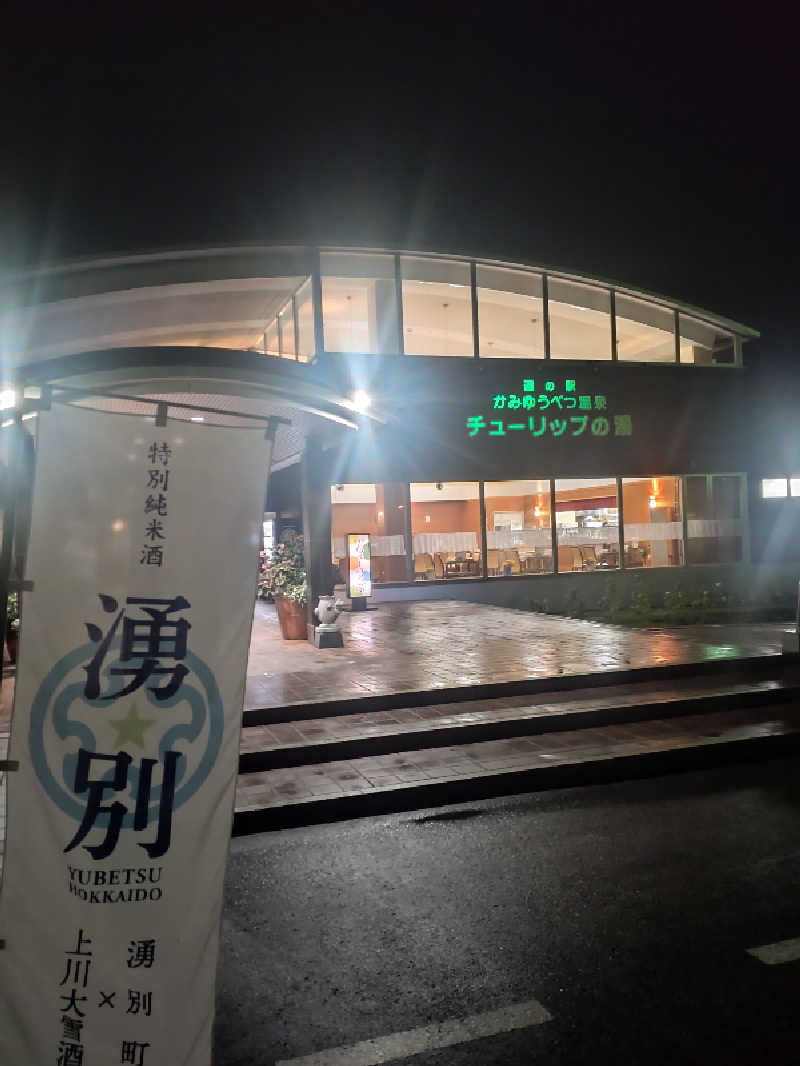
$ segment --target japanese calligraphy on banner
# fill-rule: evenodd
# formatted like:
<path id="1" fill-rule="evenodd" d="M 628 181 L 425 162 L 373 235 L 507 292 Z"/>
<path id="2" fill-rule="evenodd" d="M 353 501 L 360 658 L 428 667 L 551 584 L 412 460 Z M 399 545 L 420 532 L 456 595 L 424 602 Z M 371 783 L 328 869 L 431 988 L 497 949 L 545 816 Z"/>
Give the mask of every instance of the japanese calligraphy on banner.
<path id="1" fill-rule="evenodd" d="M 163 428 L 141 418 L 59 407 L 41 415 L 26 577 L 34 588 L 25 594 L 10 757 L 19 761 L 20 771 L 9 775 L 6 859 L 0 902 L 0 988 L 0 1063 L 46 1066 L 206 1066 L 210 1063 L 215 980 L 224 873 L 232 818 L 245 678 L 270 447 L 262 431 L 193 425 L 170 420 Z"/>

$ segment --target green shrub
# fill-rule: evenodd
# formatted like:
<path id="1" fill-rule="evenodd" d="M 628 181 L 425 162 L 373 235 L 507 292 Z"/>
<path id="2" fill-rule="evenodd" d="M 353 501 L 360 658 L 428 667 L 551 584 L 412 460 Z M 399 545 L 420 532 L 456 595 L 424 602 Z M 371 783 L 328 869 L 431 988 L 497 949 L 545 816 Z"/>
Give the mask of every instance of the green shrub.
<path id="1" fill-rule="evenodd" d="M 631 594 L 631 607 L 634 612 L 641 614 L 648 614 L 651 610 L 653 605 L 650 592 L 641 582 L 637 581 L 635 586 Z"/>
<path id="2" fill-rule="evenodd" d="M 684 610 L 688 604 L 688 597 L 685 589 L 680 584 L 676 588 L 666 591 L 664 595 L 664 607 L 669 612 L 676 612 Z"/>
<path id="3" fill-rule="evenodd" d="M 585 614 L 585 606 L 576 589 L 572 589 L 567 596 L 566 605 L 566 611 L 568 616 L 575 618 L 582 618 Z"/>

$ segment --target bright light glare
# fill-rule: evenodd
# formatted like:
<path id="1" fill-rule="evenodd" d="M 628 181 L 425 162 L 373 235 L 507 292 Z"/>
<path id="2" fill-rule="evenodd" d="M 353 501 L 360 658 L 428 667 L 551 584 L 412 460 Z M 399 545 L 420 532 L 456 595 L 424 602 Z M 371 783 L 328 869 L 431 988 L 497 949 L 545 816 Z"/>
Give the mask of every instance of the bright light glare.
<path id="1" fill-rule="evenodd" d="M 16 390 L 12 389 L 3 389 L 0 393 L 0 410 L 8 409 L 15 406 L 16 402 Z"/>
<path id="2" fill-rule="evenodd" d="M 204 422 L 204 416 L 192 416 L 189 421 L 196 423 L 200 423 Z"/>
<path id="3" fill-rule="evenodd" d="M 372 400 L 368 393 L 363 390 L 356 390 L 353 394 L 349 405 L 351 409 L 357 412 L 364 412 L 371 406 Z"/>

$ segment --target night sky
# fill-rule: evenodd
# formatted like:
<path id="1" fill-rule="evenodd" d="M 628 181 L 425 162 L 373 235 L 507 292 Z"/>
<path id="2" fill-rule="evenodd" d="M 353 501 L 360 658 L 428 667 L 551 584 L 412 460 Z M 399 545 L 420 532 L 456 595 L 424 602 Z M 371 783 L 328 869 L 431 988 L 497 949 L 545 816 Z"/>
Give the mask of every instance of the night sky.
<path id="1" fill-rule="evenodd" d="M 716 311 L 762 330 L 759 359 L 791 368 L 800 324 L 795 291 L 798 270 L 796 18 L 766 7 L 640 5 L 625 12 L 619 5 L 530 5 L 300 4 L 289 13 L 232 4 L 196 5 L 165 16 L 144 5 L 99 5 L 57 14 L 37 5 L 4 26 L 2 161 L 0 172 L 0 270 L 88 254 L 235 242 L 326 242 L 449 251 L 543 263 L 629 283 Z"/>

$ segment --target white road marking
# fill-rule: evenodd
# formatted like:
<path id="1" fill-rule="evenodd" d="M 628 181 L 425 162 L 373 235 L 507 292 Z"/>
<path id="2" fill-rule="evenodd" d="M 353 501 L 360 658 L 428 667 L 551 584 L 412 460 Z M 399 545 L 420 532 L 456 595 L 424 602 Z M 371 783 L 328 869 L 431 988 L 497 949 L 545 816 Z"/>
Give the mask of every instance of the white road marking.
<path id="1" fill-rule="evenodd" d="M 747 949 L 748 953 L 754 956 L 767 965 L 772 965 L 795 961 L 800 959 L 800 937 L 777 942 L 759 947 Z"/>
<path id="2" fill-rule="evenodd" d="M 497 1034 L 544 1023 L 553 1017 L 537 1000 L 533 999 L 503 1008 L 393 1034 L 347 1046 L 317 1052 L 303 1057 L 278 1061 L 275 1066 L 375 1066 L 435 1049 L 443 1048 Z"/>

